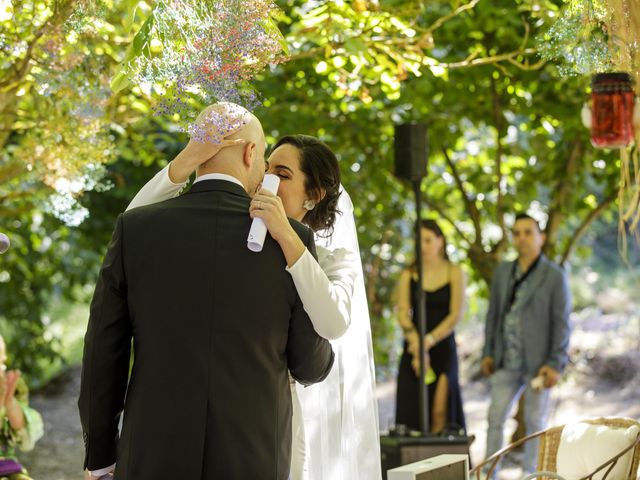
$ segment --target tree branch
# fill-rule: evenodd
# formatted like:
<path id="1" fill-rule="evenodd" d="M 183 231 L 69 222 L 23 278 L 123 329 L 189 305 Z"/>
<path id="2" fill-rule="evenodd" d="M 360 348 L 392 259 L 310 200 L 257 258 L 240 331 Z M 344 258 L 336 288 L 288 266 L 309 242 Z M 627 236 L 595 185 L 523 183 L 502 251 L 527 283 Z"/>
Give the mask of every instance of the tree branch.
<path id="1" fill-rule="evenodd" d="M 497 179 L 496 186 L 497 195 L 496 204 L 496 213 L 497 221 L 502 233 L 502 238 L 505 238 L 507 234 L 504 218 L 504 195 L 502 189 L 503 174 L 502 173 L 502 166 L 503 146 L 501 141 L 504 131 L 504 122 L 502 110 L 500 102 L 500 97 L 498 93 L 495 79 L 491 76 L 490 80 L 492 100 L 492 110 L 494 125 L 496 129 L 496 168 Z"/>
<path id="2" fill-rule="evenodd" d="M 545 243 L 544 250 L 545 254 L 552 256 L 554 252 L 559 228 L 565 216 L 564 212 L 567 206 L 567 200 L 571 192 L 577 171 L 578 166 L 584 150 L 584 146 L 582 140 L 574 140 L 572 149 L 567 160 L 565 168 L 555 189 L 550 205 L 548 220 L 545 230 L 547 239 Z"/>
<path id="3" fill-rule="evenodd" d="M 503 236 L 502 238 L 491 247 L 491 254 L 495 256 L 497 258 L 502 258 L 502 256 L 507 247 L 509 242 L 506 236 Z"/>
<path id="4" fill-rule="evenodd" d="M 460 62 L 448 63 L 440 63 L 439 66 L 451 69 L 469 67 L 491 64 L 509 60 L 521 55 L 529 55 L 537 53 L 537 49 L 532 48 L 521 50 L 517 50 L 503 54 L 480 58 L 469 61 L 465 60 Z M 515 62 L 516 66 L 522 65 L 520 62 Z"/>
<path id="5" fill-rule="evenodd" d="M 0 82 L 0 93 L 11 93 L 11 90 L 16 90 L 19 83 L 28 72 L 34 48 L 41 37 L 43 33 L 43 29 L 40 29 L 35 35 L 31 42 L 28 45 L 24 58 L 18 59 L 16 64 L 10 67 L 11 74 L 5 79 Z"/>
<path id="6" fill-rule="evenodd" d="M 609 195 L 599 203 L 595 209 L 591 210 L 578 227 L 573 233 L 568 242 L 561 257 L 561 264 L 565 263 L 571 254 L 576 244 L 594 220 L 598 218 L 615 200 L 618 192 L 614 189 Z"/>
<path id="7" fill-rule="evenodd" d="M 467 10 L 473 9 L 479 2 L 481 0 L 474 0 L 464 5 L 460 6 L 449 14 L 439 18 L 431 25 L 427 28 L 426 33 L 431 33 L 441 27 L 445 23 L 449 20 L 457 16 Z"/>
<path id="8" fill-rule="evenodd" d="M 529 65 L 528 62 L 524 63 L 524 64 L 512 59 L 507 59 L 508 62 L 520 69 L 524 71 L 529 71 L 538 70 L 542 68 L 546 63 L 546 60 L 541 60 L 537 62 L 532 65 Z"/>
<path id="9" fill-rule="evenodd" d="M 59 26 L 69 17 L 77 0 L 70 0 L 61 4 L 55 2 L 53 14 L 40 27 L 33 35 L 33 37 L 29 43 L 23 59 L 19 60 L 11 69 L 13 73 L 0 82 L 0 90 L 9 91 L 26 76 L 30 69 L 34 49 L 42 37 Z"/>
<path id="10" fill-rule="evenodd" d="M 467 194 L 460 176 L 454 163 L 449 156 L 446 147 L 442 146 L 442 151 L 446 161 L 451 171 L 457 186 L 462 196 L 467 212 L 473 223 L 476 234 L 474 243 L 480 243 L 482 236 L 482 230 L 480 222 L 480 214 L 475 201 L 471 200 Z"/>
<path id="11" fill-rule="evenodd" d="M 16 161 L 11 161 L 0 165 L 0 184 L 6 184 L 13 179 L 22 174 L 26 171 L 26 167 L 23 163 Z M 1 196 L 0 198 L 8 198 L 9 194 Z"/>
<path id="12" fill-rule="evenodd" d="M 13 131 L 13 125 L 17 116 L 17 112 L 15 106 L 17 103 L 17 97 L 13 94 L 10 93 L 6 94 L 0 92 L 0 149 L 3 148 Z"/>
<path id="13" fill-rule="evenodd" d="M 523 16 L 521 16 L 521 19 L 523 23 L 525 29 L 525 33 L 523 37 L 523 39 L 520 45 L 521 50 L 525 48 L 527 43 L 528 43 L 530 32 L 530 26 Z"/>
<path id="14" fill-rule="evenodd" d="M 469 245 L 472 243 L 464 232 L 459 228 L 454 220 L 450 216 L 446 214 L 442 207 L 438 204 L 433 202 L 426 196 L 425 201 L 426 205 L 437 212 L 439 216 L 452 225 L 456 232 L 460 237 L 464 241 Z"/>

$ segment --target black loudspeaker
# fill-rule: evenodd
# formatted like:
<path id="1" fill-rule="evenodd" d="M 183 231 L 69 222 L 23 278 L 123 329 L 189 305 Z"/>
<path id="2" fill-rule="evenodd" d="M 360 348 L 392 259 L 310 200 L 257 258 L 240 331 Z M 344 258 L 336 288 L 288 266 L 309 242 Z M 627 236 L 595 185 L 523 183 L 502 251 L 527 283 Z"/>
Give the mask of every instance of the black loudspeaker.
<path id="1" fill-rule="evenodd" d="M 395 175 L 399 178 L 411 181 L 419 181 L 426 175 L 427 163 L 427 136 L 425 124 L 410 124 L 395 125 L 394 145 L 395 155 Z"/>
<path id="2" fill-rule="evenodd" d="M 388 470 L 443 454 L 464 454 L 469 455 L 469 450 L 471 443 L 475 440 L 475 436 L 463 436 L 459 435 L 437 436 L 436 435 L 419 437 L 403 436 L 389 436 L 380 436 L 381 450 L 381 458 L 383 478 L 387 480 L 387 472 Z"/>

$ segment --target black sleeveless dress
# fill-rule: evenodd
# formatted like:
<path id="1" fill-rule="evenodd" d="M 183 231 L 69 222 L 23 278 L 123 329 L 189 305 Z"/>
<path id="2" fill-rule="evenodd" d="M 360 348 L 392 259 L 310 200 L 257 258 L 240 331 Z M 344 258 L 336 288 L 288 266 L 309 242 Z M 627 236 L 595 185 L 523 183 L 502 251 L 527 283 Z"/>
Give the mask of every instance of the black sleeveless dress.
<path id="1" fill-rule="evenodd" d="M 466 427 L 459 384 L 458 361 L 454 332 L 447 337 L 441 340 L 429 350 L 431 366 L 435 373 L 437 378 L 444 373 L 448 376 L 447 417 L 447 424 L 444 430 L 457 430 L 462 429 L 466 431 Z M 407 344 L 405 340 L 397 378 L 396 425 L 404 425 L 414 430 L 420 430 L 418 398 L 418 379 L 411 365 L 412 356 L 407 350 Z M 449 283 L 434 291 L 425 291 L 426 304 L 427 332 L 431 331 L 449 314 L 451 288 Z M 429 411 L 429 425 L 432 425 L 432 414 L 433 399 L 438 379 L 428 385 Z M 414 293 L 418 282 L 411 280 L 411 302 L 415 313 L 415 298 Z M 418 330 L 416 314 L 412 320 Z"/>

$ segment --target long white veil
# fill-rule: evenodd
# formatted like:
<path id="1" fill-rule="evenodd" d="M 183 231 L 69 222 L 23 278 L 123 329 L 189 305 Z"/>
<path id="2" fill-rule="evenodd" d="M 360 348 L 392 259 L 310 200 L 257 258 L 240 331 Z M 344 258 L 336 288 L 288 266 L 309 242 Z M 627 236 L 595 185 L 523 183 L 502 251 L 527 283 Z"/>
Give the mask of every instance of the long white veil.
<path id="1" fill-rule="evenodd" d="M 333 480 L 381 480 L 379 427 L 371 328 L 358 240 L 352 203 L 349 195 L 342 186 L 338 206 L 339 212 L 332 237 L 324 238 L 322 231 L 316 238 L 316 244 L 332 252 L 338 249 L 345 249 L 355 254 L 352 268 L 357 272 L 351 306 L 351 323 L 345 334 L 341 338 L 331 341 L 336 357 L 333 369 L 325 381 L 317 385 L 305 388 L 298 385 L 298 393 L 301 399 L 307 441 L 309 478 Z"/>

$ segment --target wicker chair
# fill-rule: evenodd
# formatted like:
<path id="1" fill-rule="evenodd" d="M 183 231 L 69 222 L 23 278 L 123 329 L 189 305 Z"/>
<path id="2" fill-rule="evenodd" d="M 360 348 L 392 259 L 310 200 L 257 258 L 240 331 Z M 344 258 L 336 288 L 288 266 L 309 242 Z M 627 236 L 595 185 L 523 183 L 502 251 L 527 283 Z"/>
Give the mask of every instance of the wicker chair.
<path id="1" fill-rule="evenodd" d="M 491 456 L 471 470 L 469 478 L 480 480 L 483 468 L 489 467 L 485 478 L 490 478 L 498 462 L 504 455 L 528 441 L 538 437 L 540 441 L 538 455 L 537 472 L 524 478 L 528 480 L 533 478 L 546 480 L 555 479 L 566 480 L 557 474 L 556 459 L 564 424 L 538 432 L 525 437 L 509 445 Z M 597 474 L 604 472 L 603 480 L 636 480 L 640 461 L 640 435 L 639 433 L 634 442 L 601 465 L 589 474 L 580 478 L 579 480 L 591 480 Z M 640 422 L 627 418 L 606 417 L 581 420 L 581 423 L 587 423 L 595 425 L 602 425 L 613 428 L 628 428 L 634 425 L 640 427 Z M 624 479 L 615 479 L 607 477 L 619 459 L 630 450 L 633 450 L 630 470 L 628 476 Z"/>

